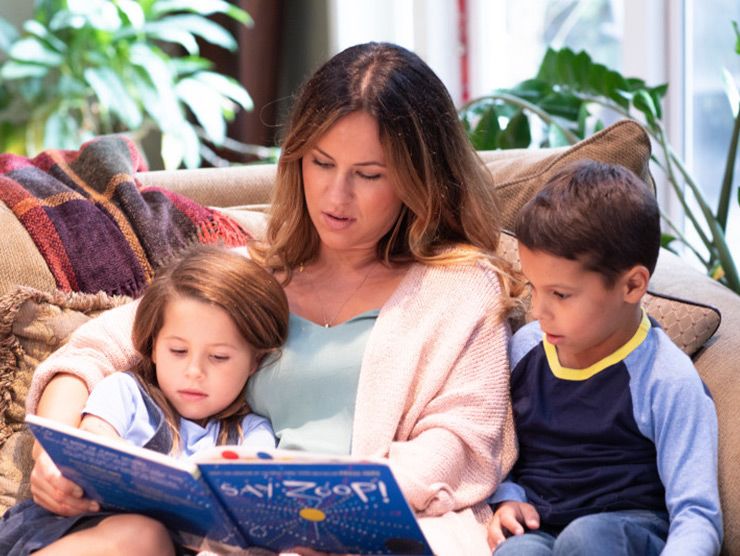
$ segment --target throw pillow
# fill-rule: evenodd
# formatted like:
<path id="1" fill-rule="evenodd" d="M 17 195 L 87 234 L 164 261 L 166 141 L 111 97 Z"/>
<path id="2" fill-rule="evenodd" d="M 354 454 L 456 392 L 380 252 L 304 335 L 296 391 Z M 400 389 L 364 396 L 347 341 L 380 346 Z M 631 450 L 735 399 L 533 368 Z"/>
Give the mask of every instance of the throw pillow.
<path id="1" fill-rule="evenodd" d="M 649 162 L 651 150 L 650 139 L 641 125 L 632 120 L 622 120 L 571 146 L 549 149 L 518 149 L 480 152 L 480 155 L 493 177 L 496 191 L 502 210 L 502 227 L 509 230 L 513 229 L 516 216 L 523 205 L 555 174 L 572 161 L 586 158 L 598 161 L 623 165 L 631 170 L 652 186 L 653 182 L 649 172 Z"/>
<path id="2" fill-rule="evenodd" d="M 0 414 L 0 514 L 17 500 L 28 496 L 30 470 L 32 466 L 31 455 L 32 437 L 23 424 L 25 413 L 25 399 L 33 372 L 37 365 L 65 342 L 73 330 L 86 321 L 103 311 L 131 300 L 126 296 L 109 296 L 102 292 L 95 294 L 46 292 L 22 286 L 0 297 Z"/>
<path id="3" fill-rule="evenodd" d="M 683 351 L 690 356 L 694 356 L 719 328 L 721 316 L 718 310 L 707 305 L 649 291 L 643 299 L 643 305 L 651 316 L 656 320 L 675 344 Z M 520 270 L 520 265 L 516 239 L 511 233 L 502 233 L 498 251 L 499 255 L 514 265 L 515 269 Z M 511 326 L 515 330 L 523 324 L 532 320 L 532 315 L 528 312 L 523 322 L 512 321 Z"/>

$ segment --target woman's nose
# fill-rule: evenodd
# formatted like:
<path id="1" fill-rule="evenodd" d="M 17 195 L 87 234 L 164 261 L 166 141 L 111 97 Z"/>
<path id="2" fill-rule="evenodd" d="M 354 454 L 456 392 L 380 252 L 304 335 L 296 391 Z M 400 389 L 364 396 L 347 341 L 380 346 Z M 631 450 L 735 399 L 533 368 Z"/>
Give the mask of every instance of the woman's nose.
<path id="1" fill-rule="evenodd" d="M 352 198 L 352 190 L 351 175 L 350 173 L 338 171 L 334 176 L 330 184 L 330 190 L 329 192 L 331 200 L 338 203 L 343 203 Z"/>

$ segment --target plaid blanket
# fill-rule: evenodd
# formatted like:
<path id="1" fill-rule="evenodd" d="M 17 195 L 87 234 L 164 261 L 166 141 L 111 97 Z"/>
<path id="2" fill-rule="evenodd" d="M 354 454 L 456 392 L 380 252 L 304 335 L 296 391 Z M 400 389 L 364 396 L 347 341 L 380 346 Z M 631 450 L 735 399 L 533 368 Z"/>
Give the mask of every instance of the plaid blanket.
<path id="1" fill-rule="evenodd" d="M 78 151 L 48 150 L 31 159 L 9 154 L 0 154 L 0 199 L 14 214 L 27 230 L 46 262 L 60 290 L 87 292 L 104 291 L 109 294 L 137 296 L 150 281 L 156 268 L 193 242 L 211 243 L 218 242 L 232 246 L 245 244 L 250 237 L 236 222 L 222 214 L 163 188 L 142 188 L 136 179 L 136 173 L 147 169 L 144 160 L 132 142 L 125 137 L 113 135 L 96 138 L 83 145 Z"/>

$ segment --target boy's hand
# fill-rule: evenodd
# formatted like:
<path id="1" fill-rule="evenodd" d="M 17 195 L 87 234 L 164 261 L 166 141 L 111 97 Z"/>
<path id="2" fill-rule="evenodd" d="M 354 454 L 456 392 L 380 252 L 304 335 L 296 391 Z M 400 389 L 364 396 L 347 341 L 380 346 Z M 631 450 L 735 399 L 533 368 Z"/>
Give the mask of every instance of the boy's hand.
<path id="1" fill-rule="evenodd" d="M 39 451 L 30 478 L 32 495 L 35 502 L 44 508 L 59 515 L 71 516 L 90 511 L 98 511 L 100 507 L 97 503 L 84 498 L 82 488 L 62 476 L 59 470 L 45 451 Z"/>
<path id="2" fill-rule="evenodd" d="M 534 506 L 526 502 L 510 501 L 505 501 L 499 505 L 488 525 L 488 536 L 489 544 L 493 549 L 511 535 L 522 535 L 525 531 L 525 527 L 530 530 L 539 528 L 540 522 L 538 513 Z"/>

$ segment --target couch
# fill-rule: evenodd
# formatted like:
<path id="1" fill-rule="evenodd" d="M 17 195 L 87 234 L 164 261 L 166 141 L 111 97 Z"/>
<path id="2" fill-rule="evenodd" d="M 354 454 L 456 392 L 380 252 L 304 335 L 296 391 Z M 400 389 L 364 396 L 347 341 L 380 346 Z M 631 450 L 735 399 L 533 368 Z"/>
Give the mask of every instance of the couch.
<path id="1" fill-rule="evenodd" d="M 75 328 L 101 311 L 127 301 L 128 297 L 109 292 L 84 292 L 62 291 L 57 278 L 20 219 L 18 208 L 0 202 L 0 228 L 4 237 L 0 245 L 0 511 L 28 493 L 28 474 L 30 467 L 30 435 L 23 427 L 24 399 L 33 368 L 68 337 Z M 740 554 L 740 484 L 737 464 L 740 460 L 740 338 L 740 297 L 709 278 L 672 253 L 662 250 L 645 304 L 678 345 L 693 357 L 696 367 L 715 399 L 719 420 L 719 479 L 724 515 L 725 533 L 724 554 Z M 572 159 L 587 158 L 626 165 L 652 184 L 648 166 L 651 145 L 643 129 L 632 121 L 622 121 L 569 148 L 500 151 L 479 153 L 492 174 L 502 206 L 504 228 L 511 228 L 517 210 L 557 169 Z M 264 230 L 264 216 L 275 175 L 275 165 L 253 165 L 232 168 L 139 172 L 134 177 L 142 188 L 157 187 L 172 191 L 197 204 L 213 208 L 215 213 L 234 221 L 255 236 Z M 516 262 L 516 241 L 506 234 L 502 239 L 501 253 Z M 78 230 L 84 234 L 84 222 Z"/>

